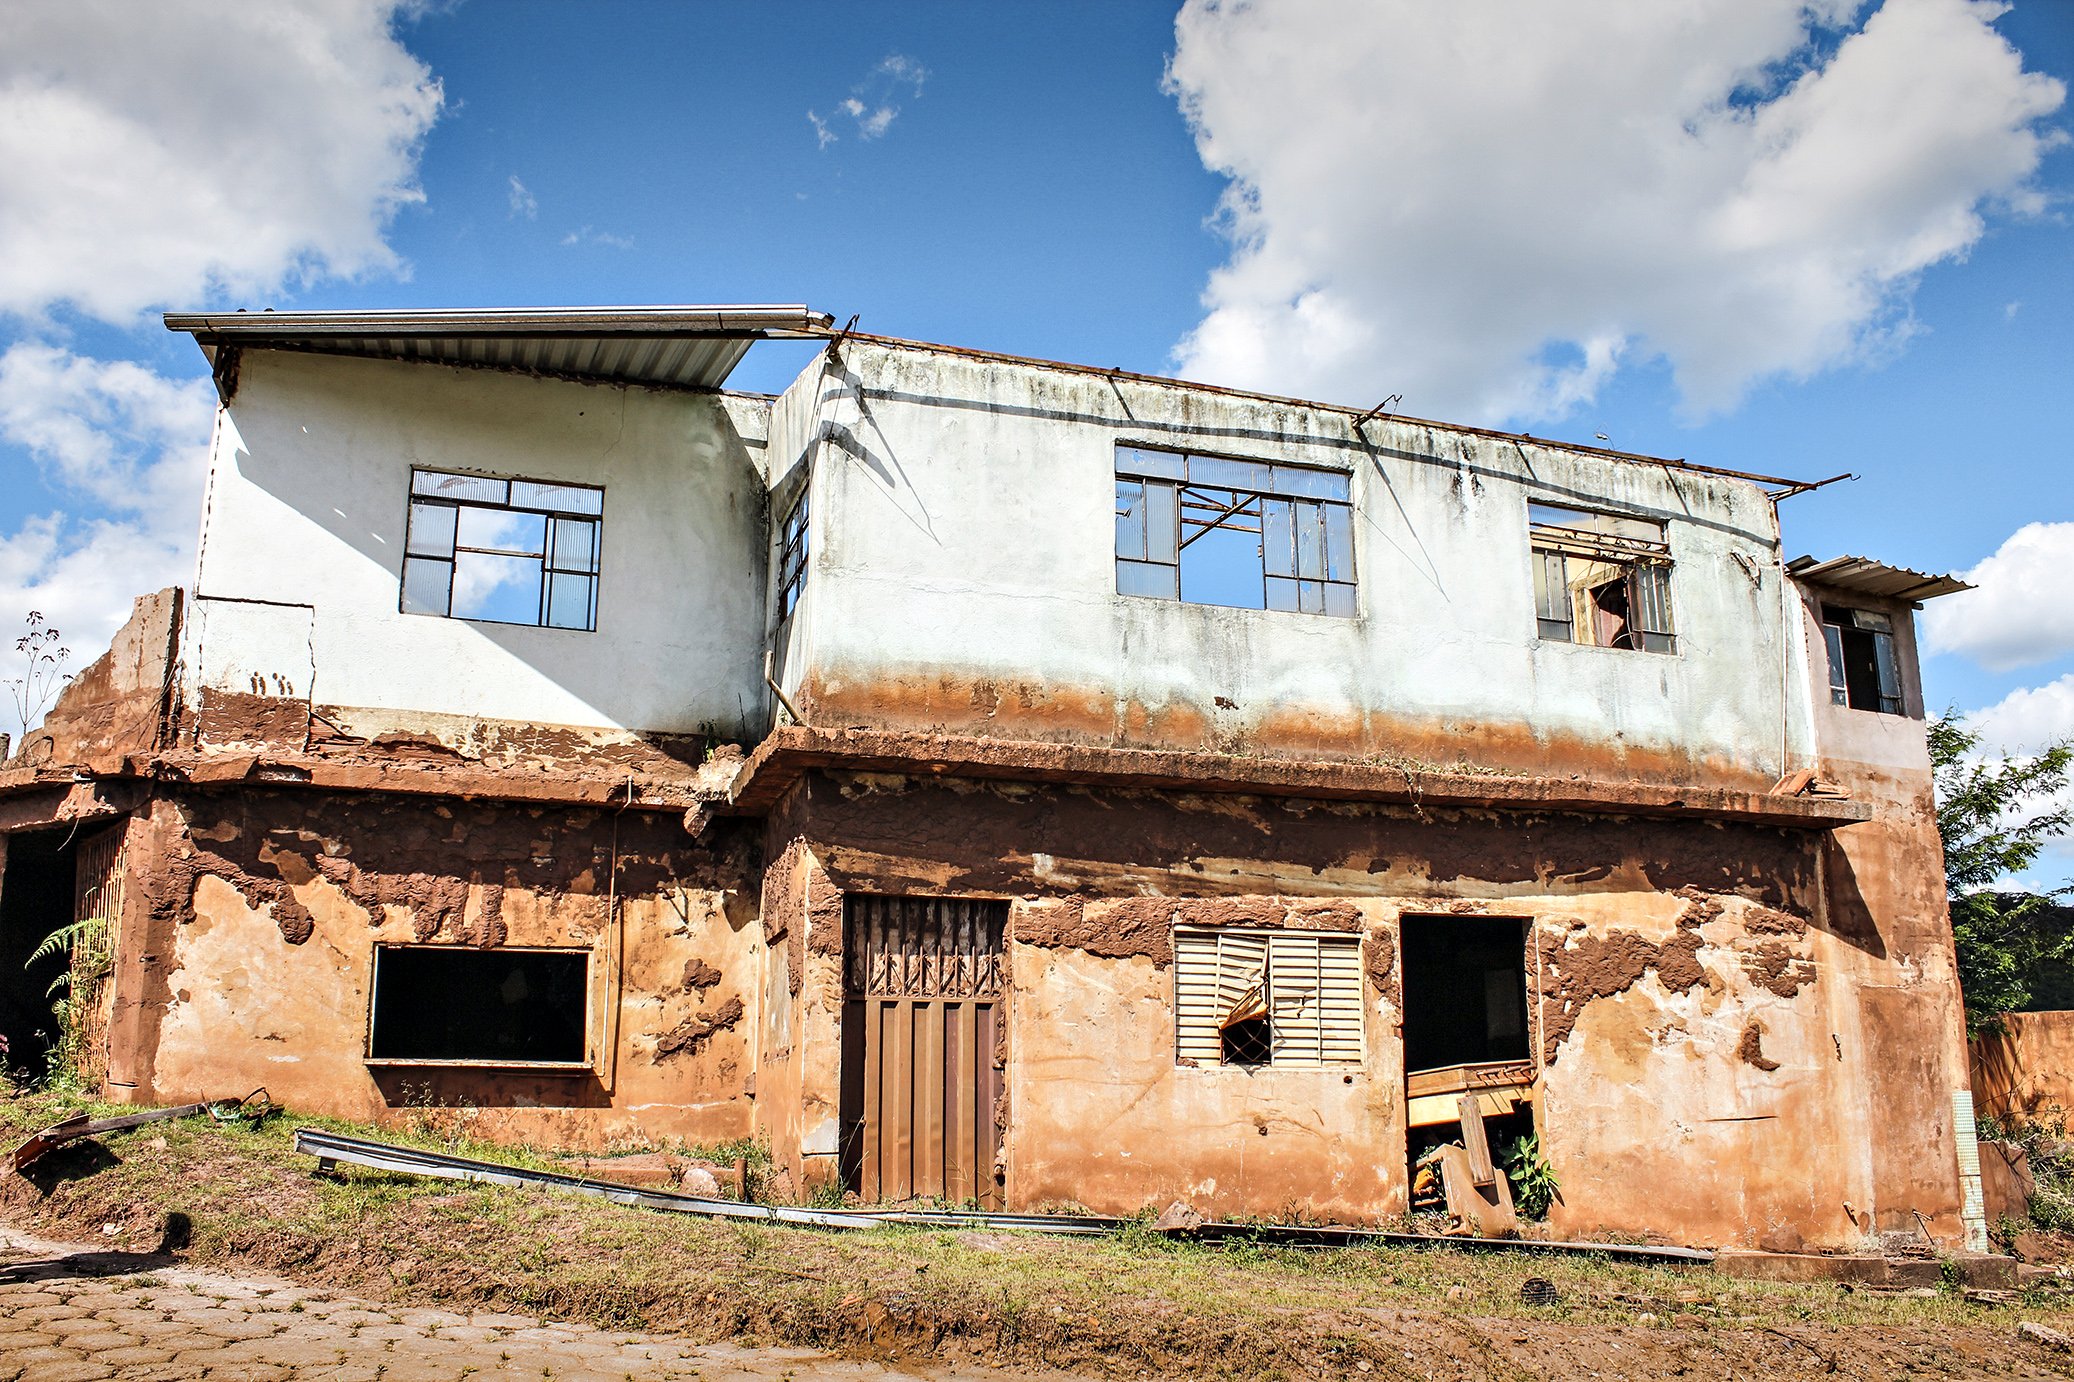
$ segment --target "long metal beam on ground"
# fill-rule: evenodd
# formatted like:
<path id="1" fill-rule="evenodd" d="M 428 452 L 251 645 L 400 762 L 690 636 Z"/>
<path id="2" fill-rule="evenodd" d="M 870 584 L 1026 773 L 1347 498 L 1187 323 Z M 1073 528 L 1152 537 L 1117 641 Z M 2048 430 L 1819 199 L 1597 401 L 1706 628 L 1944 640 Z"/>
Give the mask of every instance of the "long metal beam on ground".
<path id="1" fill-rule="evenodd" d="M 767 1221 L 827 1229 L 865 1229 L 887 1225 L 1038 1232 L 1078 1236 L 1118 1234 L 1135 1221 L 1107 1216 L 1075 1216 L 905 1209 L 824 1210 L 762 1205 L 643 1189 L 608 1181 L 524 1169 L 399 1146 L 304 1127 L 295 1133 L 296 1150 L 317 1157 L 321 1170 L 340 1162 L 399 1173 L 527 1188 L 560 1188 L 636 1207 L 730 1219 Z M 1334 1226 L 1208 1222 L 1184 1235 L 1198 1240 L 1247 1242 L 1272 1246 L 1311 1247 L 1400 1246 L 1594 1256 L 1623 1261 L 1700 1265 L 1711 1263 L 1715 1254 L 1699 1249 L 1645 1245 L 1491 1239 L 1391 1232 Z"/>

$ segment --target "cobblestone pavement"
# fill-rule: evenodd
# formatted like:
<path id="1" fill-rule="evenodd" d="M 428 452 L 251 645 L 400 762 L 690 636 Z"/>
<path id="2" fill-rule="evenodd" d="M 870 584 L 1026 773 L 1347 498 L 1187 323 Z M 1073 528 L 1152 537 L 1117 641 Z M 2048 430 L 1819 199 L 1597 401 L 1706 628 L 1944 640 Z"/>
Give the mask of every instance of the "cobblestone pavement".
<path id="1" fill-rule="evenodd" d="M 49 1242 L 0 1228 L 0 1382 L 78 1382 L 106 1378 L 155 1382 L 274 1382 L 278 1379 L 321 1378 L 338 1382 L 452 1382 L 464 1378 L 521 1378 L 576 1382 L 630 1379 L 839 1379 L 845 1382 L 895 1382 L 918 1375 L 881 1365 L 844 1361 L 809 1350 L 700 1346 L 659 1336 L 619 1333 L 513 1315 L 468 1314 L 374 1303 L 271 1279 L 228 1275 L 164 1263 L 165 1259 Z M 940 1382 L 960 1374 L 932 1369 L 927 1376 Z"/>

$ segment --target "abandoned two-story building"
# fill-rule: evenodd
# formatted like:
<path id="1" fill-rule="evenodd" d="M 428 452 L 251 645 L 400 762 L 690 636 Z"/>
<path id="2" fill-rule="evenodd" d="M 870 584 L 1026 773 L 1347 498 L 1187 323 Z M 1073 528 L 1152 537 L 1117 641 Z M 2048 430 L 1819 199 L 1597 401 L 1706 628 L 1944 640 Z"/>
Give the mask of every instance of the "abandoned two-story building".
<path id="1" fill-rule="evenodd" d="M 469 1108 L 481 1133 L 562 1145 L 763 1137 L 798 1192 L 839 1180 L 864 1198 L 1125 1210 L 1182 1197 L 1207 1210 L 1381 1221 L 1406 1211 L 1412 1158 L 1454 1130 L 1467 1094 L 1501 1132 L 1534 1132 L 1562 1187 L 1555 1226 L 1742 1244 L 1785 1230 L 1827 1244 L 1916 1223 L 1961 1238 L 1968 1073 L 1918 692 L 1912 606 L 1959 585 L 1856 558 L 1786 563 L 1776 507 L 1793 482 L 1343 407 L 839 331 L 804 307 L 173 315 L 210 357 L 221 401 L 192 589 L 155 594 L 0 773 L 0 959 L 76 916 L 74 1021 L 83 1057 L 115 1098 L 156 1103 L 266 1089 L 291 1107 L 380 1121 L 426 1101 Z M 770 336 L 826 342 L 778 397 L 725 388 L 742 353 Z"/>

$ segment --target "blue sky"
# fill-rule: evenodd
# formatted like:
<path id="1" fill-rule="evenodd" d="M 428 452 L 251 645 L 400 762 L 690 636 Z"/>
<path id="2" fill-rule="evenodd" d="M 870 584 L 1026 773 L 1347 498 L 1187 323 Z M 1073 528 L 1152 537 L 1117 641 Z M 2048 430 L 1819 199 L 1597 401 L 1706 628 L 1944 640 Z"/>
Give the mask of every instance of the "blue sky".
<path id="1" fill-rule="evenodd" d="M 2074 429 L 2074 150 L 2064 84 L 2074 77 L 2074 3 L 2022 0 L 2004 14 L 1977 0 L 1695 0 L 1678 25 L 1616 0 L 1236 7 L 1123 4 L 692 5 L 469 0 L 400 9 L 377 0 L 244 7 L 81 0 L 10 7 L 0 41 L 0 290 L 0 620 L 40 607 L 91 657 L 136 590 L 184 576 L 209 408 L 199 355 L 155 323 L 163 309 L 802 300 L 870 330 L 1368 404 L 1401 391 L 1404 410 L 1780 475 L 1863 477 L 1786 503 L 1788 553 L 1858 553 L 1928 570 L 1979 571 L 1984 590 L 1931 622 L 1927 698 L 1967 709 L 2017 747 L 2074 731 L 2074 489 L 2067 438 Z M 764 347 L 735 376 L 741 387 L 778 388 L 801 362 L 798 349 Z"/>

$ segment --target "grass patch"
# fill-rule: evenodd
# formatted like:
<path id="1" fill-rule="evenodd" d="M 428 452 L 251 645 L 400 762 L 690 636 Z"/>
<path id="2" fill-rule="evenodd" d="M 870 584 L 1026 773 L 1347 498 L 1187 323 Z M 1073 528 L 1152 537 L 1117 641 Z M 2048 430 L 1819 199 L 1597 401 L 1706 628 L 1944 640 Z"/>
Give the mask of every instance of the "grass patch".
<path id="1" fill-rule="evenodd" d="M 1926 1300 L 1734 1281 L 1702 1268 L 1402 1247 L 1320 1250 L 1173 1240 L 1141 1224 L 1104 1239 L 892 1226 L 853 1234 L 713 1221 L 632 1209 L 561 1193 L 433 1181 L 347 1166 L 325 1177 L 291 1145 L 300 1124 L 537 1169 L 562 1169 L 552 1149 L 491 1145 L 437 1120 L 394 1130 L 284 1113 L 255 1129 L 190 1119 L 112 1136 L 94 1157 L 82 1145 L 61 1149 L 38 1191 L 18 1186 L 0 1201 L 0 1221 L 31 1232 L 131 1251 L 148 1251 L 175 1213 L 192 1224 L 186 1254 L 198 1263 L 263 1270 L 374 1298 L 732 1340 L 1012 1366 L 1260 1377 L 1364 1371 L 1367 1376 L 1511 1377 L 1586 1373 L 1616 1355 L 1626 1368 L 1761 1377 L 1823 1374 L 1816 1352 L 1893 1353 L 1891 1374 L 1921 1368 L 1922 1349 L 1968 1339 L 1970 1367 L 1992 1358 L 2036 1368 L 2014 1336 L 2015 1310 L 1971 1305 L 1951 1291 Z M 0 1105 L 0 1141 L 11 1143 L 77 1105 L 61 1096 L 29 1094 Z M 1523 1306 L 1519 1287 L 1531 1275 L 1554 1283 L 1558 1305 Z M 728 1164 L 751 1147 L 659 1148 Z M 1779 1331 L 1814 1340 L 1810 1349 L 1781 1342 Z M 2025 1317 L 2065 1320 L 2056 1306 Z"/>

